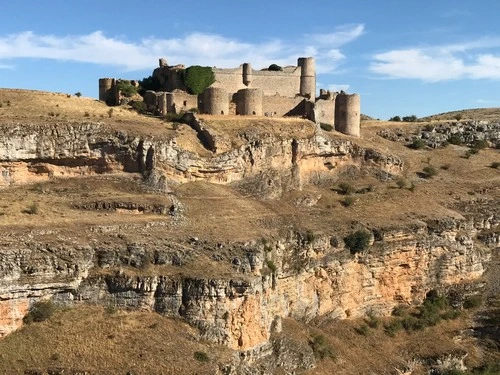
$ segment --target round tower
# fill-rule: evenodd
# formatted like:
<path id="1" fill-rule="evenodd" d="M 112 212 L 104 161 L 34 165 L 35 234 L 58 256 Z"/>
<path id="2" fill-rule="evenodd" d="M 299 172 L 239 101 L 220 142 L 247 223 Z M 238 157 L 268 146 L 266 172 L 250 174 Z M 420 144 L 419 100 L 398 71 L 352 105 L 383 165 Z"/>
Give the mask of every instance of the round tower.
<path id="1" fill-rule="evenodd" d="M 360 137 L 360 96 L 356 94 L 348 95 L 350 94 L 340 93 L 335 97 L 335 130 L 336 130 L 345 134 Z"/>
<path id="2" fill-rule="evenodd" d="M 248 86 L 251 84 L 252 80 L 252 69 L 251 64 L 247 63 L 244 63 L 242 67 L 242 69 L 243 81 L 244 85 Z"/>
<path id="3" fill-rule="evenodd" d="M 315 99 L 316 91 L 316 81 L 315 62 L 314 58 L 310 57 L 302 57 L 298 59 L 298 66 L 301 67 L 300 86 L 300 90 L 299 94 L 303 96 L 308 96 L 312 99 Z"/>
<path id="4" fill-rule="evenodd" d="M 208 87 L 204 92 L 204 111 L 206 114 L 217 115 L 227 115 L 229 112 L 229 98 L 228 93 L 225 89 L 221 88 L 213 87 Z"/>
<path id="5" fill-rule="evenodd" d="M 112 89 L 114 85 L 114 79 L 112 78 L 100 78 L 99 81 L 99 100 L 102 101 L 106 102 L 108 98 L 108 96 Z"/>
<path id="6" fill-rule="evenodd" d="M 262 116 L 263 106 L 263 89 L 254 88 L 256 89 L 242 89 L 237 92 L 237 114 L 242 115 L 253 115 Z"/>

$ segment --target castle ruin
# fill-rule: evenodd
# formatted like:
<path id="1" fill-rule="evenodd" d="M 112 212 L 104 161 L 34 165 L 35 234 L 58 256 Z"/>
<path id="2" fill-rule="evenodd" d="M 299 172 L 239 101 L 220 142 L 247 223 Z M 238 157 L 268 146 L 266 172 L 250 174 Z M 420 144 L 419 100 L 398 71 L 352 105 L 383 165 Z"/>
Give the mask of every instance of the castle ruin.
<path id="1" fill-rule="evenodd" d="M 311 57 L 299 57 L 296 66 L 289 66 L 277 69 L 254 70 L 249 63 L 242 64 L 237 68 L 228 69 L 212 68 L 216 81 L 200 95 L 190 95 L 181 78 L 181 74 L 185 69 L 184 65 L 169 66 L 165 59 L 160 59 L 159 67 L 154 70 L 152 76 L 158 84 L 159 89 L 155 91 L 145 91 L 144 102 L 149 110 L 163 115 L 194 110 L 204 114 L 215 115 L 274 116 L 278 117 L 289 116 L 299 116 L 307 118 L 317 123 L 330 125 L 338 131 L 353 136 L 360 137 L 360 96 L 355 94 L 338 93 L 320 89 L 320 95 L 316 97 L 316 77 L 315 60 Z M 120 104 L 120 96 L 115 79 L 101 78 L 99 82 L 99 99 L 111 105 Z"/>

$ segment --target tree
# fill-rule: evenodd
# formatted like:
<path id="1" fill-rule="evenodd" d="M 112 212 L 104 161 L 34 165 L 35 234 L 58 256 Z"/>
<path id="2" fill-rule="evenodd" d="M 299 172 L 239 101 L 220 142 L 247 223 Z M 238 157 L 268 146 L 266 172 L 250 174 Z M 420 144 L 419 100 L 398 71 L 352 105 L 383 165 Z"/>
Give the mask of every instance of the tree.
<path id="1" fill-rule="evenodd" d="M 418 120 L 416 116 L 414 115 L 410 115 L 412 116 L 404 116 L 402 119 L 403 122 L 416 122 Z"/>
<path id="2" fill-rule="evenodd" d="M 181 78 L 189 93 L 197 95 L 203 93 L 208 86 L 212 85 L 215 81 L 215 76 L 213 70 L 209 67 L 195 66 L 191 66 L 184 70 L 181 74 Z"/>
<path id="3" fill-rule="evenodd" d="M 400 116 L 393 116 L 395 117 L 391 117 L 389 120 L 389 121 L 396 122 L 400 122 L 401 120 Z"/>
<path id="4" fill-rule="evenodd" d="M 282 71 L 283 69 L 282 67 L 276 64 L 271 64 L 268 68 L 269 71 Z"/>
<path id="5" fill-rule="evenodd" d="M 363 230 L 359 230 L 345 237 L 344 240 L 346 247 L 350 249 L 351 254 L 353 254 L 364 251 L 369 245 L 371 237 L 371 234 L 368 232 Z"/>

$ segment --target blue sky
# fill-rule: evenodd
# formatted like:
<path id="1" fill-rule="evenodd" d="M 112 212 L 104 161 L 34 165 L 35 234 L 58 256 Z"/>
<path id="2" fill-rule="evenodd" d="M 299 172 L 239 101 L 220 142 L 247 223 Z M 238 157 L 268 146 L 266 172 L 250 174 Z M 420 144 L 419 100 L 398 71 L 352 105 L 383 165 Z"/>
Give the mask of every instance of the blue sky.
<path id="1" fill-rule="evenodd" d="M 235 67 L 244 62 L 250 62 L 254 68 L 262 68 L 274 63 L 281 65 L 295 65 L 299 56 L 312 56 L 316 58 L 318 87 L 360 93 L 363 113 L 384 120 L 395 115 L 412 115 L 423 116 L 457 109 L 500 106 L 500 0 L 412 0 L 286 1 L 276 0 L 244 2 L 232 1 L 140 2 L 125 0 L 116 1 L 78 0 L 16 0 L 3 3 L 0 15 L 0 87 L 22 88 L 71 93 L 79 91 L 90 97 L 98 97 L 98 77 L 139 79 L 148 76 L 157 65 L 159 56 L 167 58 L 169 64 L 202 65 L 222 67 Z"/>

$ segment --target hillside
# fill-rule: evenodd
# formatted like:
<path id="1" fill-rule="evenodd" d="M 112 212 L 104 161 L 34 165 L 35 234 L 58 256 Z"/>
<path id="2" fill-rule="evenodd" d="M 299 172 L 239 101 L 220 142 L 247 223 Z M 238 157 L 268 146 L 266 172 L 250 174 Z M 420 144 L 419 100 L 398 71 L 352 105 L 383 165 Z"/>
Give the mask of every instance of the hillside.
<path id="1" fill-rule="evenodd" d="M 125 106 L 112 108 L 92 99 L 63 94 L 0 89 L 0 226 L 3 235 L 0 251 L 0 353 L 0 373 L 43 373 L 58 367 L 57 373 L 120 374 L 251 374 L 319 374 L 422 373 L 453 368 L 455 362 L 473 368 L 500 361 L 495 345 L 500 345 L 498 332 L 490 329 L 498 317 L 498 254 L 500 182 L 499 124 L 493 120 L 480 129 L 469 123 L 455 129 L 461 141 L 449 145 L 450 125 L 436 122 L 431 129 L 419 123 L 406 124 L 364 120 L 359 139 L 323 129 L 302 118 L 284 118 L 198 115 L 176 123 L 136 113 Z M 23 324 L 23 318 L 37 302 L 51 300 L 57 307 L 55 314 L 42 322 Z M 423 318 L 422 304 L 431 290 L 448 300 Z M 390 317 L 394 308 L 407 307 L 404 317 Z M 469 309 L 464 307 L 476 295 L 482 302 Z M 440 364 L 445 357 L 449 359 L 448 368 Z"/>
<path id="2" fill-rule="evenodd" d="M 477 121 L 484 120 L 486 121 L 491 120 L 498 120 L 500 117 L 500 108 L 476 108 L 474 109 L 467 109 L 448 112 L 427 116 L 420 119 L 420 121 L 451 121 L 459 119 L 462 120 L 473 120 Z"/>

